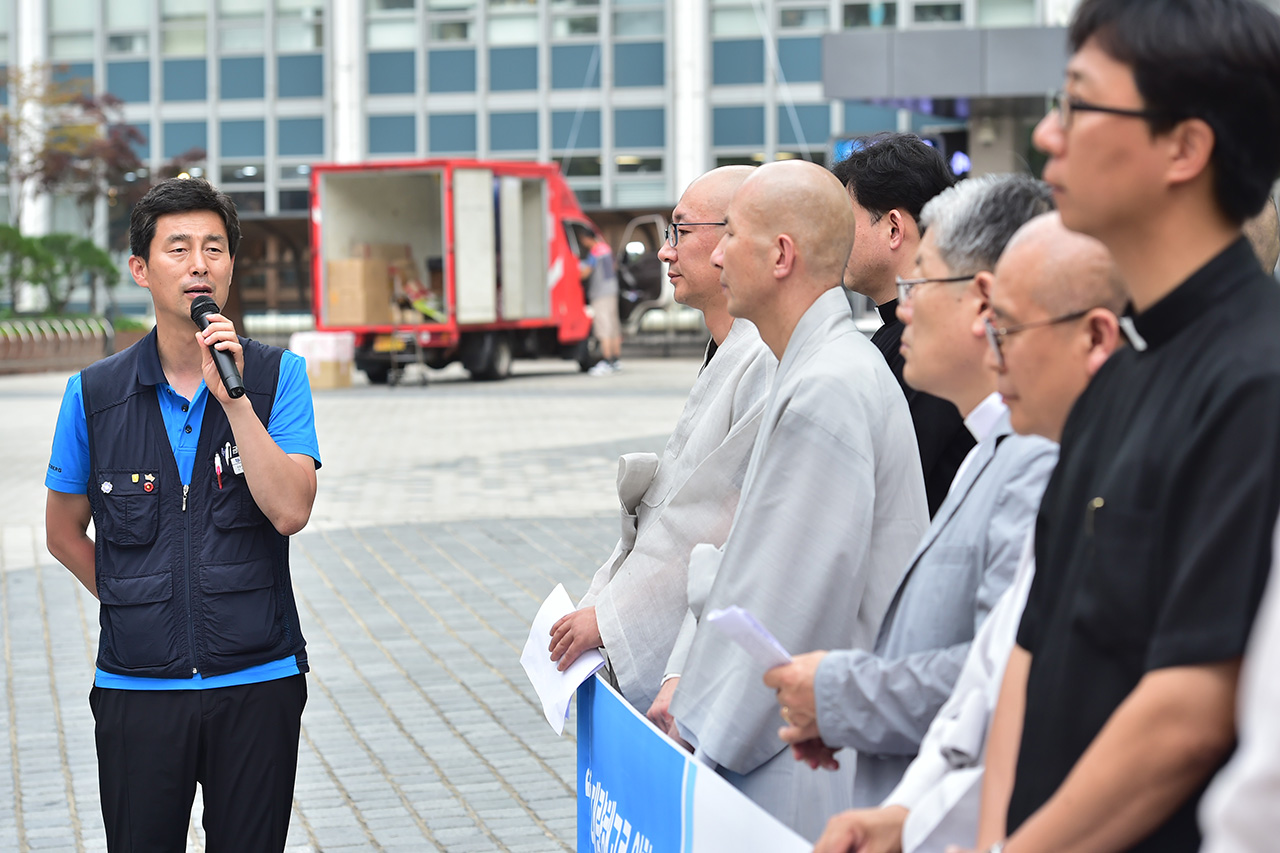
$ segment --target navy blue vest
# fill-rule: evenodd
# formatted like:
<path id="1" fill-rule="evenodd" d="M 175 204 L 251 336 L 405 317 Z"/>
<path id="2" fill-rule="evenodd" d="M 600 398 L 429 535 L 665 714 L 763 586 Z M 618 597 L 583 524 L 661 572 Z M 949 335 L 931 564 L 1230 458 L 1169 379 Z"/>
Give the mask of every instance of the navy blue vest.
<path id="1" fill-rule="evenodd" d="M 154 331 L 138 343 L 81 371 L 90 456 L 88 494 L 96 530 L 96 586 L 101 605 L 98 667 L 107 672 L 140 677 L 189 678 L 196 672 L 213 677 L 296 654 L 301 671 L 307 671 L 305 649 L 289 576 L 288 537 L 279 534 L 255 503 L 244 478 L 224 467 L 221 490 L 214 475 L 213 458 L 227 442 L 236 444 L 222 406 L 211 396 L 204 413 L 190 487 L 184 489 L 156 396 L 157 385 L 167 382 L 160 364 Z M 262 424 L 268 424 L 277 385 L 281 350 L 242 338 L 246 394 Z"/>

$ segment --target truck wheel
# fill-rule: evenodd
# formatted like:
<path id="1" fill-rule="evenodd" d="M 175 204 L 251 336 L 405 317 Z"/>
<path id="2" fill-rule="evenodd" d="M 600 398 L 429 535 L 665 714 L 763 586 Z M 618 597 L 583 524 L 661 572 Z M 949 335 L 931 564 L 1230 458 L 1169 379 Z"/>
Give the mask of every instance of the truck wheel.
<path id="1" fill-rule="evenodd" d="M 577 362 L 581 372 L 586 372 L 600 360 L 600 350 L 598 342 L 593 335 L 568 347 L 565 351 L 565 357 Z"/>
<path id="2" fill-rule="evenodd" d="M 462 346 L 462 362 L 473 380 L 497 380 L 507 378 L 510 374 L 512 359 L 511 344 L 504 333 L 485 333 L 464 340 Z"/>
<path id="3" fill-rule="evenodd" d="M 369 382 L 376 385 L 387 384 L 391 366 L 389 362 L 373 362 L 357 361 L 356 367 L 364 372 L 368 378 Z"/>

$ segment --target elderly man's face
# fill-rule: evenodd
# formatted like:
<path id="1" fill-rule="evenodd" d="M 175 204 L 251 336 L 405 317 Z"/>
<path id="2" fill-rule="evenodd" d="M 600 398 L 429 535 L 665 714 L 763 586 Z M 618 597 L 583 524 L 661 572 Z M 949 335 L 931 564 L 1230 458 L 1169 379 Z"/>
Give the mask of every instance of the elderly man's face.
<path id="1" fill-rule="evenodd" d="M 958 387 L 963 387 L 972 371 L 981 365 L 982 341 L 973 334 L 973 326 L 980 301 L 971 290 L 976 286 L 972 278 L 959 282 L 929 282 L 916 285 L 907 300 L 898 304 L 897 313 L 904 326 L 900 349 L 904 357 L 904 378 L 911 387 L 937 396 L 950 397 Z M 942 279 L 977 272 L 972 270 L 952 270 L 943 260 L 936 247 L 936 231 L 927 231 L 921 242 L 916 268 L 911 277 L 917 279 Z"/>
<path id="2" fill-rule="evenodd" d="M 1000 346 L 1004 364 L 1000 367 L 994 352 L 989 350 L 986 364 L 997 373 L 997 388 L 1009 409 L 1012 429 L 1021 434 L 1035 434 L 1058 440 L 1070 409 L 1089 382 L 1088 363 L 1089 349 L 1082 332 L 1083 317 L 1064 322 L 1033 327 L 1003 336 Z M 1028 323 L 1043 323 L 1055 318 L 1031 298 L 1033 284 L 1041 273 L 1034 246 L 1018 246 L 1000 260 L 990 292 L 989 320 L 997 329 L 1014 327 Z M 1091 307 L 1083 304 L 1079 310 Z"/>
<path id="3" fill-rule="evenodd" d="M 668 276 L 673 286 L 675 301 L 701 310 L 721 297 L 720 272 L 711 262 L 711 254 L 723 233 L 723 227 L 706 224 L 723 220 L 724 209 L 715 209 L 708 198 L 706 182 L 694 185 L 686 192 L 672 213 L 672 226 L 678 235 L 676 248 L 664 241 L 658 257 L 668 264 Z M 683 228 L 682 223 L 700 223 Z"/>

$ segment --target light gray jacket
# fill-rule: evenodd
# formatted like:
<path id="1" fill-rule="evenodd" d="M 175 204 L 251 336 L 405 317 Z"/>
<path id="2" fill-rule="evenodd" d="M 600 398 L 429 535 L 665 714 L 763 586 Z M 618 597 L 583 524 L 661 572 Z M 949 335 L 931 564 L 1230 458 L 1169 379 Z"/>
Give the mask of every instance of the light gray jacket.
<path id="1" fill-rule="evenodd" d="M 881 625 L 873 653 L 858 649 L 831 652 L 821 663 L 814 678 L 818 728 L 825 744 L 858 750 L 854 807 L 876 806 L 890 793 L 917 752 L 928 726 L 951 693 L 976 632 L 1012 580 L 1028 530 L 1032 528 L 1046 483 L 1057 461 L 1057 445 L 1040 437 L 1012 435 L 1007 411 L 992 432 L 977 447 L 913 555 Z"/>

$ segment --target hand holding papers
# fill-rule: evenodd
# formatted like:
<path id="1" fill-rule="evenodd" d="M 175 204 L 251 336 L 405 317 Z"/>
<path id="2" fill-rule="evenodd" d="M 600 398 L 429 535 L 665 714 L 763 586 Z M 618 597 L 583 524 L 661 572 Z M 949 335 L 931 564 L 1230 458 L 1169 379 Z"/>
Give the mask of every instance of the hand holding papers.
<path id="1" fill-rule="evenodd" d="M 745 650 L 749 655 L 766 669 L 791 663 L 791 656 L 772 634 L 747 610 L 735 605 L 730 607 L 713 611 L 707 614 L 707 621 L 723 632 Z"/>
<path id="2" fill-rule="evenodd" d="M 558 584 L 541 606 L 534 619 L 520 660 L 541 701 L 546 718 L 557 734 L 562 734 L 572 697 L 579 686 L 604 665 L 604 658 L 597 649 L 584 652 L 566 671 L 560 672 L 551 660 L 547 647 L 552 627 L 560 618 L 576 609 L 562 584 Z"/>

